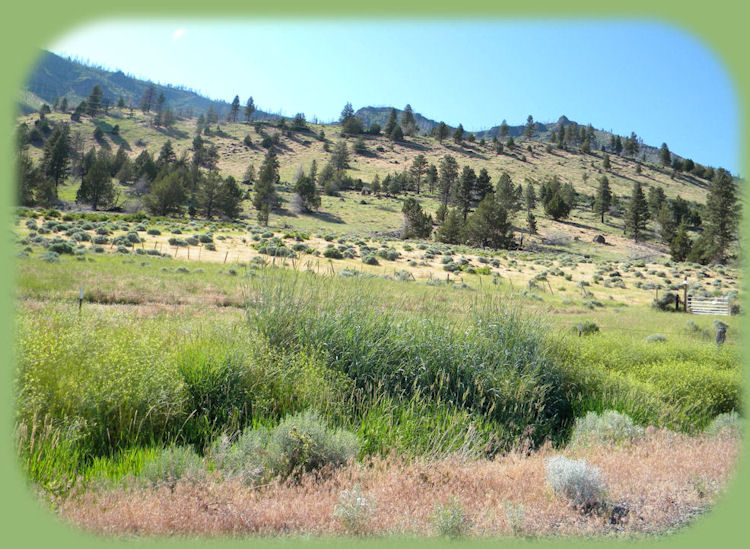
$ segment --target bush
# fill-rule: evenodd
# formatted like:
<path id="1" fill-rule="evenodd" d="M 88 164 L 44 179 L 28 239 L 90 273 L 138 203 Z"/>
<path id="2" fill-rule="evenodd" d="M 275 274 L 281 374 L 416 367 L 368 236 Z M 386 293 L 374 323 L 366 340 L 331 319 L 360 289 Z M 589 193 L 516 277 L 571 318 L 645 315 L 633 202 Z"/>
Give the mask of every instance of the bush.
<path id="1" fill-rule="evenodd" d="M 575 506 L 585 510 L 589 510 L 599 504 L 603 503 L 605 492 L 605 483 L 600 469 L 590 465 L 584 460 L 569 459 L 563 456 L 556 456 L 547 460 L 546 465 L 546 476 L 548 484 L 556 494 L 566 499 Z"/>
<path id="2" fill-rule="evenodd" d="M 365 255 L 362 259 L 362 262 L 369 265 L 379 265 L 379 263 L 376 257 L 372 254 L 367 254 L 369 255 Z"/>
<path id="3" fill-rule="evenodd" d="M 577 418 L 571 434 L 570 444 L 576 446 L 587 446 L 599 444 L 616 444 L 633 442 L 643 436 L 644 429 L 634 423 L 630 417 L 613 410 L 607 410 L 599 415 L 592 411 L 581 418 Z"/>
<path id="4" fill-rule="evenodd" d="M 332 248 L 328 248 L 323 252 L 324 257 L 332 259 L 343 259 L 343 255 L 340 250 L 334 247 L 330 247 Z"/>
<path id="5" fill-rule="evenodd" d="M 735 411 L 724 413 L 717 416 L 713 419 L 709 425 L 705 428 L 704 433 L 709 436 L 717 436 L 740 437 L 743 430 L 743 422 L 741 416 Z"/>
<path id="6" fill-rule="evenodd" d="M 359 448 L 359 440 L 355 434 L 347 431 L 330 429 L 315 411 L 309 410 L 286 418 L 272 431 L 268 445 L 268 458 L 271 469 L 283 477 L 294 475 L 328 466 L 342 465 L 355 456 Z"/>
<path id="7" fill-rule="evenodd" d="M 432 519 L 434 527 L 438 535 L 448 537 L 452 539 L 457 539 L 467 534 L 471 527 L 471 522 L 461 504 L 454 496 L 449 503 L 435 507 Z"/>
<path id="8" fill-rule="evenodd" d="M 660 334 L 652 334 L 648 336 L 647 335 L 646 341 L 649 343 L 663 343 L 667 341 L 666 337 Z"/>
<path id="9" fill-rule="evenodd" d="M 599 327 L 594 321 L 587 320 L 580 323 L 572 328 L 573 331 L 582 335 L 591 335 L 599 332 Z"/>
<path id="10" fill-rule="evenodd" d="M 180 479 L 190 480 L 199 480 L 203 475 L 204 471 L 201 459 L 192 448 L 183 446 L 170 446 L 162 451 L 154 458 L 145 463 L 140 476 L 153 486 L 166 485 L 173 488 Z"/>
<path id="11" fill-rule="evenodd" d="M 74 251 L 72 245 L 66 242 L 60 242 L 50 245 L 49 252 L 53 252 L 57 254 L 68 254 L 72 255 Z"/>
<path id="12" fill-rule="evenodd" d="M 338 501 L 334 509 L 333 515 L 344 527 L 349 533 L 356 534 L 361 534 L 374 513 L 375 505 L 361 493 L 361 489 L 356 485 L 352 490 L 344 490 L 340 493 Z"/>

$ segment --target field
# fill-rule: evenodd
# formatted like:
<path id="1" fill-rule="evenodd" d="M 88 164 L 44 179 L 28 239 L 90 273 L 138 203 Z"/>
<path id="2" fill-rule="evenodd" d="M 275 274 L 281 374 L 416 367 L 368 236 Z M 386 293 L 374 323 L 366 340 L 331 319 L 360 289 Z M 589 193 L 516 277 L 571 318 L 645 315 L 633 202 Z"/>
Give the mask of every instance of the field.
<path id="1" fill-rule="evenodd" d="M 364 216 L 351 213 L 359 195 L 345 194 L 342 209 L 362 222 L 335 225 L 291 218 L 285 227 L 88 213 L 18 210 L 14 231 L 17 242 L 17 445 L 29 482 L 63 517 L 91 531 L 121 535 L 259 535 L 636 536 L 675 531 L 709 509 L 730 478 L 739 441 L 737 411 L 742 410 L 737 316 L 720 318 L 728 325 L 726 342 L 717 348 L 713 320 L 650 306 L 658 292 L 680 292 L 686 276 L 691 294 L 739 296 L 737 268 L 670 263 L 661 255 L 645 259 L 583 253 L 574 241 L 530 251 L 492 251 L 373 235 Z M 544 468 L 558 455 L 581 459 L 602 470 L 608 488 L 595 504 L 574 504 L 551 488 Z M 595 443 L 577 444 L 587 413 L 601 414 Z M 610 409 L 622 415 L 607 425 Z"/>

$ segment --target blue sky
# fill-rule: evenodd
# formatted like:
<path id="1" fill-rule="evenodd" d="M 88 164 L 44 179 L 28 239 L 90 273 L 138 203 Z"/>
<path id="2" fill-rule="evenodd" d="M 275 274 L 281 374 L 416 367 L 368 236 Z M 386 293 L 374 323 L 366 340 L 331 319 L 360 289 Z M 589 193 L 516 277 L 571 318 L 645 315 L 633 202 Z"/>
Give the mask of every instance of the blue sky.
<path id="1" fill-rule="evenodd" d="M 523 124 L 529 114 L 541 122 L 555 121 L 563 114 L 576 121 L 624 135 L 634 131 L 647 143 L 657 146 L 666 141 L 672 151 L 705 164 L 726 167 L 736 174 L 740 169 L 738 107 L 730 76 L 708 46 L 680 29 L 650 22 L 599 21 L 345 20 L 218 20 L 207 22 L 176 20 L 126 20 L 103 22 L 75 29 L 48 46 L 52 51 L 162 83 L 181 84 L 210 97 L 230 101 L 238 93 L 243 104 L 250 95 L 262 110 L 290 115 L 300 112 L 323 121 L 336 120 L 347 100 L 357 108 L 368 105 L 404 107 L 407 103 L 423 115 L 471 130 L 487 129 L 505 119 L 511 124 Z"/>

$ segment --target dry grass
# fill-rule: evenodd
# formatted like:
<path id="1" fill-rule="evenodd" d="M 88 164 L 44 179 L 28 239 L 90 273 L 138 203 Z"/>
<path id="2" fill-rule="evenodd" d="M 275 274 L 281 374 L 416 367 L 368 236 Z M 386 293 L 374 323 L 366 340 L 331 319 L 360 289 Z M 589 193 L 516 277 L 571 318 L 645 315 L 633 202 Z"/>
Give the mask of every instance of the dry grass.
<path id="1" fill-rule="evenodd" d="M 332 514 L 342 490 L 358 485 L 376 508 L 362 532 L 371 535 L 435 535 L 432 519 L 435 507 L 456 497 L 472 522 L 471 536 L 531 535 L 536 536 L 628 536 L 670 532 L 707 510 L 725 486 L 735 463 L 739 443 L 736 439 L 696 438 L 651 429 L 643 441 L 629 447 L 599 447 L 573 454 L 601 468 L 607 480 L 609 503 L 628 506 L 629 512 L 623 521 L 613 525 L 608 515 L 580 512 L 553 495 L 545 482 L 545 459 L 558 452 L 548 447 L 528 455 L 519 451 L 488 461 L 443 460 L 436 462 L 405 462 L 390 458 L 352 465 L 321 477 L 308 476 L 297 483 L 275 483 L 253 489 L 239 483 L 210 481 L 197 485 L 182 483 L 174 489 L 121 488 L 84 493 L 60 503 L 61 517 L 89 531 L 109 535 L 178 536 L 311 535 L 342 535 L 347 533 Z M 523 508 L 523 520 L 514 524 L 506 510 L 520 504 Z"/>

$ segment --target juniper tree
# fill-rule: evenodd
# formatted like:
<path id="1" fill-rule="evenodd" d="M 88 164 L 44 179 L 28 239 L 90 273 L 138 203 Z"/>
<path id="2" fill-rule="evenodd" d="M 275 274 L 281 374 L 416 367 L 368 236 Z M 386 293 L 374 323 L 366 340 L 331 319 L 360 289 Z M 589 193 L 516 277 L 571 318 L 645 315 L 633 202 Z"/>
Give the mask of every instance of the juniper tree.
<path id="1" fill-rule="evenodd" d="M 340 141 L 335 146 L 330 159 L 332 166 L 338 171 L 343 171 L 349 167 L 349 155 L 346 143 L 345 141 Z"/>
<path id="2" fill-rule="evenodd" d="M 226 217 L 230 219 L 235 219 L 239 217 L 241 212 L 241 204 L 244 194 L 233 176 L 228 176 L 221 184 L 217 205 L 220 212 Z"/>
<path id="3" fill-rule="evenodd" d="M 237 121 L 239 115 L 240 105 L 240 100 L 238 95 L 236 95 L 231 103 L 229 117 L 230 121 L 235 122 Z"/>
<path id="4" fill-rule="evenodd" d="M 526 218 L 527 224 L 527 229 L 530 234 L 537 234 L 537 226 L 536 219 L 533 213 L 529 211 Z"/>
<path id="5" fill-rule="evenodd" d="M 447 244 L 460 244 L 462 241 L 462 235 L 464 226 L 461 214 L 456 208 L 452 208 L 445 211 L 443 222 L 436 232 L 435 237 L 436 240 Z"/>
<path id="6" fill-rule="evenodd" d="M 435 128 L 434 133 L 440 143 L 450 134 L 448 126 L 445 123 L 441 121 Z"/>
<path id="7" fill-rule="evenodd" d="M 672 161 L 671 153 L 666 143 L 662 143 L 659 154 L 659 158 L 662 165 L 666 167 L 670 166 Z"/>
<path id="8" fill-rule="evenodd" d="M 504 138 L 508 136 L 509 132 L 509 127 L 506 121 L 504 120 L 503 120 L 499 127 L 498 132 L 500 138 Z"/>
<path id="9" fill-rule="evenodd" d="M 474 200 L 477 204 L 483 200 L 487 196 L 495 192 L 491 182 L 491 178 L 486 168 L 482 168 L 477 178 L 475 186 Z"/>
<path id="10" fill-rule="evenodd" d="M 489 195 L 482 200 L 475 211 L 468 219 L 463 234 L 463 240 L 468 244 L 473 246 L 488 247 L 495 249 L 507 249 L 513 246 L 513 237 L 512 226 L 509 220 L 508 212 L 495 200 L 493 196 Z"/>
<path id="11" fill-rule="evenodd" d="M 390 136 L 392 132 L 397 124 L 397 114 L 395 108 L 391 108 L 386 124 L 384 128 L 384 132 L 386 136 Z"/>
<path id="12" fill-rule="evenodd" d="M 456 144 L 460 144 L 463 142 L 464 136 L 464 129 L 461 123 L 459 126 L 454 130 L 453 135 L 453 139 Z"/>
<path id="13" fill-rule="evenodd" d="M 521 195 L 518 190 L 518 189 L 513 183 L 509 174 L 504 171 L 499 178 L 495 195 L 497 201 L 507 212 L 511 216 L 515 214 L 520 208 Z"/>
<path id="14" fill-rule="evenodd" d="M 537 198 L 533 183 L 533 182 L 527 178 L 526 183 L 524 190 L 524 199 L 526 210 L 529 212 L 536 208 L 537 202 Z"/>
<path id="15" fill-rule="evenodd" d="M 58 188 L 60 183 L 64 178 L 67 173 L 70 162 L 71 152 L 69 132 L 69 126 L 63 123 L 56 126 L 47 141 L 45 142 L 42 161 L 42 170 L 45 176 L 49 178 L 53 182 L 52 191 L 52 197 L 55 201 L 58 196 Z"/>
<path id="16" fill-rule="evenodd" d="M 670 245 L 670 253 L 672 261 L 683 262 L 688 258 L 692 248 L 692 242 L 688 236 L 685 224 L 681 223 L 677 231 L 677 232 L 671 240 Z"/>
<path id="17" fill-rule="evenodd" d="M 294 187 L 294 191 L 299 198 L 302 206 L 305 211 L 316 211 L 320 207 L 321 199 L 317 188 L 314 181 L 310 176 L 301 172 L 298 176 Z"/>
<path id="18" fill-rule="evenodd" d="M 526 124 L 524 128 L 524 137 L 527 139 L 531 139 L 534 137 L 536 129 L 536 125 L 533 119 L 532 115 L 528 115 Z"/>
<path id="19" fill-rule="evenodd" d="M 101 88 L 97 83 L 92 89 L 86 101 L 87 108 L 87 112 L 90 116 L 94 117 L 98 115 L 100 110 L 101 110 L 103 93 Z"/>

